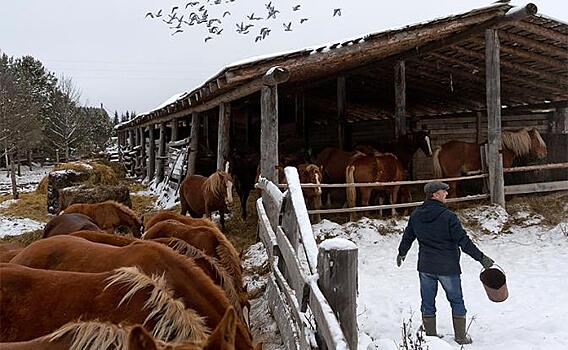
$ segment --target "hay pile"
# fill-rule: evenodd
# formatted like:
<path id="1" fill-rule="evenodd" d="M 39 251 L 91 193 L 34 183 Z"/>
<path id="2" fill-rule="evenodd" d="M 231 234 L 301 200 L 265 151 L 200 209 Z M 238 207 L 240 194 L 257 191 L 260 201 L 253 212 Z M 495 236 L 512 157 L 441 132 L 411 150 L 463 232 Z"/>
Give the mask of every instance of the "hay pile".
<path id="1" fill-rule="evenodd" d="M 92 185 L 104 185 L 113 186 L 118 185 L 119 179 L 115 171 L 109 166 L 95 162 L 71 162 L 67 163 L 59 163 L 55 165 L 52 171 L 66 170 L 67 169 L 76 171 L 81 173 L 85 173 L 89 175 L 89 177 L 85 184 Z M 48 181 L 48 175 L 41 180 L 36 189 L 36 193 L 47 193 Z"/>

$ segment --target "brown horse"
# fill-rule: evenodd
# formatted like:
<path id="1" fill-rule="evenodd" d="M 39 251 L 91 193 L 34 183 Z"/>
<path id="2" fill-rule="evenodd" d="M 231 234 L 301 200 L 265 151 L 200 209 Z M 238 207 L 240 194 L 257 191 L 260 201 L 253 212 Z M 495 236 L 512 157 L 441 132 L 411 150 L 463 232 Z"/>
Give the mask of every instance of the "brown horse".
<path id="1" fill-rule="evenodd" d="M 89 204 L 78 203 L 70 206 L 64 210 L 64 213 L 81 213 L 91 218 L 96 225 L 107 232 L 112 233 L 120 226 L 125 226 L 129 228 L 132 234 L 136 237 L 140 237 L 143 223 L 133 210 L 120 203 L 113 201 L 106 201 L 101 203 Z"/>
<path id="2" fill-rule="evenodd" d="M 481 165 L 480 144 L 453 140 L 444 144 L 434 152 L 433 159 L 434 177 L 438 178 L 447 177 L 458 177 L 467 172 L 481 170 Z M 515 159 L 522 156 L 529 155 L 535 156 L 541 159 L 547 157 L 547 146 L 536 128 L 529 129 L 524 128 L 516 131 L 506 131 L 502 132 L 503 164 L 505 168 L 511 167 Z M 450 181 L 450 192 L 456 196 L 456 181 Z"/>
<path id="3" fill-rule="evenodd" d="M 188 226 L 173 220 L 165 220 L 156 224 L 144 234 L 144 240 L 162 238 L 167 238 L 172 237 L 180 239 L 197 248 L 202 250 L 205 254 L 218 260 L 221 265 L 230 275 L 239 295 L 240 304 L 244 306 L 248 304 L 248 299 L 243 287 L 242 270 L 239 254 L 231 243 L 218 228 L 212 228 L 203 226 L 199 227 Z"/>
<path id="4" fill-rule="evenodd" d="M 8 262 L 26 247 L 23 244 L 10 242 L 0 242 L 0 263 L 6 263 Z"/>
<path id="5" fill-rule="evenodd" d="M 211 329 L 216 328 L 227 308 L 231 306 L 224 292 L 190 259 L 177 253 L 171 249 L 155 242 L 138 240 L 125 247 L 115 247 L 103 244 L 93 243 L 81 238 L 66 236 L 58 236 L 34 242 L 11 261 L 15 263 L 35 268 L 73 271 L 94 272 L 108 271 L 120 266 L 136 266 L 147 274 L 161 274 L 173 289 L 174 295 L 182 300 L 187 308 L 191 308 L 206 318 L 207 326 Z M 237 349 L 253 349 L 252 340 L 248 328 L 239 320 L 237 332 Z"/>
<path id="6" fill-rule="evenodd" d="M 63 213 L 54 217 L 45 226 L 43 232 L 43 239 L 51 236 L 68 234 L 74 232 L 83 230 L 98 231 L 102 230 L 93 221 L 89 216 L 79 213 Z"/>
<path id="7" fill-rule="evenodd" d="M 168 220 L 175 220 L 189 226 L 208 226 L 216 229 L 217 227 L 210 219 L 204 218 L 197 218 L 197 219 L 183 215 L 181 215 L 173 211 L 164 210 L 156 213 L 145 223 L 145 230 L 148 230 L 152 227 L 157 223 L 161 221 Z"/>
<path id="8" fill-rule="evenodd" d="M 308 164 L 304 163 L 297 166 L 299 177 L 300 183 L 304 184 L 305 183 L 315 184 L 320 185 L 323 177 L 323 170 L 320 166 L 313 164 Z M 313 188 L 303 188 L 302 191 L 308 208 L 320 209 L 322 204 L 321 195 L 322 197 L 322 191 L 321 187 L 317 187 Z M 315 222 L 321 221 L 320 215 L 315 213 L 314 218 Z"/>
<path id="9" fill-rule="evenodd" d="M 205 215 L 207 218 L 211 218 L 211 213 L 219 210 L 221 226 L 224 231 L 225 227 L 224 215 L 228 207 L 233 202 L 232 193 L 232 178 L 226 171 L 217 171 L 207 178 L 200 175 L 194 175 L 188 176 L 182 181 L 180 189 L 181 215 L 186 215 L 188 211 L 193 218 L 201 218 Z"/>
<path id="10" fill-rule="evenodd" d="M 7 350 L 67 350 L 71 349 L 92 350 L 116 350 L 120 349 L 137 350 L 234 350 L 236 328 L 235 315 L 233 308 L 229 308 L 218 326 L 208 337 L 205 342 L 182 342 L 176 343 L 163 341 L 155 338 L 142 326 L 118 325 L 106 322 L 93 321 L 73 322 L 67 324 L 48 335 L 25 342 L 18 342 L 0 343 L 0 349 Z"/>
<path id="11" fill-rule="evenodd" d="M 156 276 L 149 277 L 134 267 L 124 267 L 101 273 L 85 273 L 36 269 L 14 264 L 0 264 L 0 278 L 2 285 L 0 292 L 0 341 L 26 341 L 48 334 L 67 323 L 78 319 L 87 320 L 97 320 L 115 323 L 123 322 L 145 324 L 149 326 L 155 336 L 165 340 L 182 341 L 201 341 L 206 339 L 208 333 L 204 319 L 193 310 L 184 308 L 183 302 L 175 298 L 164 277 Z M 29 286 L 42 286 L 33 289 Z"/>
<path id="12" fill-rule="evenodd" d="M 382 154 L 378 153 L 372 156 L 355 157 L 345 170 L 347 183 L 385 182 L 403 181 L 404 177 L 404 168 L 402 164 L 395 155 L 388 153 Z M 361 198 L 361 204 L 366 207 L 369 204 L 373 190 L 380 189 L 371 187 L 360 187 L 359 190 Z M 389 196 L 390 204 L 396 204 L 400 186 L 385 186 L 384 189 Z M 353 207 L 356 205 L 356 198 L 357 188 L 348 186 L 347 191 L 348 206 Z M 392 216 L 396 215 L 396 211 L 393 207 Z M 382 196 L 380 203 L 382 205 Z M 380 213 L 382 216 L 382 209 Z"/>

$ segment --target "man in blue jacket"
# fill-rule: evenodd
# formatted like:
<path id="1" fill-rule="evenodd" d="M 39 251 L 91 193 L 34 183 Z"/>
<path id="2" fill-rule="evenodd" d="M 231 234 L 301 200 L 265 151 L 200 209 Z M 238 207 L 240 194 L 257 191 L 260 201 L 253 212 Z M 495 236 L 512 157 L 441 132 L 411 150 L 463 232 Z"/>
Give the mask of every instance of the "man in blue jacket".
<path id="1" fill-rule="evenodd" d="M 435 301 L 439 281 L 442 286 L 450 303 L 452 311 L 455 341 L 460 344 L 468 344 L 472 343 L 470 336 L 466 334 L 466 310 L 463 299 L 460 275 L 460 249 L 487 268 L 491 267 L 494 261 L 482 253 L 469 238 L 462 226 L 456 214 L 449 210 L 444 204 L 448 193 L 449 186 L 441 182 L 429 182 L 424 187 L 424 191 L 427 197 L 423 204 L 414 210 L 411 215 L 399 246 L 399 253 L 397 257 L 397 267 L 401 265 L 414 240 L 418 239 L 419 247 L 418 269 L 420 282 L 422 320 L 426 335 L 437 336 L 436 327 L 436 312 Z"/>

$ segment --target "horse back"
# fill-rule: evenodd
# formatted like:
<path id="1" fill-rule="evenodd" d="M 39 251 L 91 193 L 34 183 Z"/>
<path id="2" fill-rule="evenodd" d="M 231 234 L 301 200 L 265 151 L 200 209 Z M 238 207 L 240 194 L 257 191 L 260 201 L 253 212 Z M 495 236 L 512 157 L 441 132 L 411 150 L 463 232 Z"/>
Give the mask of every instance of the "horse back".
<path id="1" fill-rule="evenodd" d="M 463 173 L 470 171 L 480 170 L 481 168 L 480 145 L 476 143 L 472 143 L 454 140 L 452 140 L 442 145 L 438 157 L 443 172 L 443 176 L 459 176 Z"/>
<path id="2" fill-rule="evenodd" d="M 45 226 L 43 232 L 43 238 L 58 235 L 63 235 L 82 230 L 100 231 L 101 230 L 89 216 L 81 213 L 63 213 L 51 219 Z"/>
<path id="3" fill-rule="evenodd" d="M 352 160 L 352 157 L 358 153 L 344 151 L 336 148 L 328 147 L 321 151 L 318 155 L 317 159 L 316 164 L 323 166 L 324 173 L 329 177 L 332 182 L 339 183 L 345 182 L 345 170 Z"/>
<path id="4" fill-rule="evenodd" d="M 145 226 L 146 230 L 148 230 L 152 227 L 159 222 L 167 220 L 174 220 L 189 226 L 208 226 L 212 228 L 218 228 L 210 219 L 206 218 L 193 218 L 188 216 L 182 215 L 178 213 L 173 211 L 163 210 L 153 215 L 147 222 Z"/>
<path id="5" fill-rule="evenodd" d="M 85 239 L 91 242 L 105 244 L 119 247 L 128 245 L 136 240 L 132 238 L 125 236 L 120 236 L 107 233 L 104 231 L 97 231 L 83 230 L 72 233 L 68 235 Z"/>

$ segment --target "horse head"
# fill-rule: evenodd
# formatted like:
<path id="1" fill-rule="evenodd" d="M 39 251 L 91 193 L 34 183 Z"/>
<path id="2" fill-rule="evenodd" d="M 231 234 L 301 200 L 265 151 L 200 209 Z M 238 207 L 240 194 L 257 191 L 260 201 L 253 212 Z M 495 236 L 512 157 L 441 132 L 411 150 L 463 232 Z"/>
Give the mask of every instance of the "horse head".
<path id="1" fill-rule="evenodd" d="M 322 177 L 323 171 L 323 167 L 313 164 L 302 164 L 298 166 L 299 179 L 301 183 L 313 183 L 318 185 L 321 184 Z M 315 187 L 317 188 L 303 190 L 307 194 L 318 195 L 318 196 L 322 194 L 322 190 L 321 187 Z"/>
<path id="2" fill-rule="evenodd" d="M 533 128 L 528 131 L 531 141 L 530 150 L 530 154 L 536 156 L 541 159 L 545 158 L 547 155 L 547 147 L 545 143 L 540 134 L 536 128 Z"/>
<path id="3" fill-rule="evenodd" d="M 423 130 L 416 131 L 411 134 L 411 141 L 415 146 L 417 148 L 421 149 L 426 156 L 431 157 L 433 153 L 432 150 L 430 136 L 430 131 L 426 129 L 421 129 Z"/>
<path id="4" fill-rule="evenodd" d="M 232 193 L 233 181 L 231 176 L 228 172 L 224 171 L 220 172 L 223 180 L 222 182 L 224 187 L 224 200 L 226 205 L 229 206 L 233 201 Z M 227 162 L 226 168 L 228 171 L 229 167 L 228 164 Z"/>

